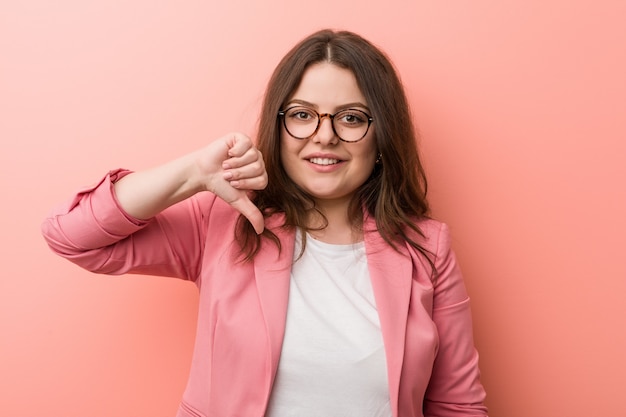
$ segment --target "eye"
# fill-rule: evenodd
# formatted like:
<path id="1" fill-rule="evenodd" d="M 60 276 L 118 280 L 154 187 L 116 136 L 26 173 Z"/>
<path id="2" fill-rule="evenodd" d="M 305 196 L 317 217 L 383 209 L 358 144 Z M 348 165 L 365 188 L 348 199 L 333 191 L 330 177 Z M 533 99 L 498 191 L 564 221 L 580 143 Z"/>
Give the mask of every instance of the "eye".
<path id="1" fill-rule="evenodd" d="M 307 122 L 315 120 L 318 116 L 314 110 L 303 107 L 297 107 L 288 110 L 286 114 L 288 118 L 292 119 L 294 121 Z"/>
<path id="2" fill-rule="evenodd" d="M 367 123 L 368 117 L 365 113 L 359 110 L 351 109 L 347 109 L 349 110 L 344 110 L 338 113 L 334 118 L 340 123 L 347 126 L 358 126 Z"/>

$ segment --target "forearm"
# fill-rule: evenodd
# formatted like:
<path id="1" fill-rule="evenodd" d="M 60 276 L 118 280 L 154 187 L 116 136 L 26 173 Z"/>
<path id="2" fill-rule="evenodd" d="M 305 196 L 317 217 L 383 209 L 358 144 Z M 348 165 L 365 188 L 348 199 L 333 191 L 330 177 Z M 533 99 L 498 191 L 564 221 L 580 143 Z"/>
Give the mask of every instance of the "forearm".
<path id="1" fill-rule="evenodd" d="M 263 189 L 267 184 L 267 175 L 262 156 L 247 136 L 237 133 L 231 133 L 210 143 L 205 148 L 155 168 L 129 175 L 116 183 L 114 189 L 119 205 L 129 215 L 138 219 L 149 219 L 169 207 L 201 191 L 210 191 L 232 206 L 251 222 L 257 233 L 262 233 L 264 226 L 263 215 L 247 196 L 248 191 Z"/>
<path id="2" fill-rule="evenodd" d="M 197 153 L 192 153 L 182 157 L 148 170 L 136 172 L 128 175 L 115 183 L 114 188 L 117 199 L 122 209 L 131 216 L 140 219 L 149 219 L 168 207 L 185 199 L 204 189 L 204 185 L 200 178 L 197 166 Z"/>

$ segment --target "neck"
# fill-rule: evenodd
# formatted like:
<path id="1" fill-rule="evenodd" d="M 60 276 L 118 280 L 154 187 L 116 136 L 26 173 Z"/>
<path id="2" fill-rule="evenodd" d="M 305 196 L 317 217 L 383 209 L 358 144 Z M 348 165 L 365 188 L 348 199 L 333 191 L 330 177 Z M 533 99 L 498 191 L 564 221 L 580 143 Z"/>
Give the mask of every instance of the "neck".
<path id="1" fill-rule="evenodd" d="M 358 231 L 354 230 L 353 224 L 348 213 L 349 201 L 338 202 L 336 201 L 316 201 L 317 207 L 326 219 L 327 224 L 324 228 L 324 221 L 318 212 L 312 211 L 309 217 L 308 223 L 310 228 L 309 234 L 316 239 L 327 243 L 340 244 L 349 244 L 358 242 L 362 240 L 362 233 Z"/>

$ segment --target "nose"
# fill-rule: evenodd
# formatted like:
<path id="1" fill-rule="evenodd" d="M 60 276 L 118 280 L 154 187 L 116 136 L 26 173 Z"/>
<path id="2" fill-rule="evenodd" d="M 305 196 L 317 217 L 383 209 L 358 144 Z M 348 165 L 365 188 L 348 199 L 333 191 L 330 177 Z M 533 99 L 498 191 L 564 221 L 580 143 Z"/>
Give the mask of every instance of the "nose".
<path id="1" fill-rule="evenodd" d="M 314 142 L 318 142 L 325 145 L 333 144 L 337 143 L 339 139 L 335 133 L 332 123 L 332 119 L 330 114 L 326 113 L 319 116 L 320 124 L 316 133 L 313 138 L 312 138 Z"/>

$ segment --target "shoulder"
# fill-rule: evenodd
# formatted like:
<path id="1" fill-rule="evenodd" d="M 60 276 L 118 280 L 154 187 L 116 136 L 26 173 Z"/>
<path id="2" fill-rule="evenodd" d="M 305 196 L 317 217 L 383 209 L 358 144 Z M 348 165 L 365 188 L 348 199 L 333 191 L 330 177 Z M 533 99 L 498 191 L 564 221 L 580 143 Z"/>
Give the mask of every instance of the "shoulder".
<path id="1" fill-rule="evenodd" d="M 414 225 L 420 230 L 421 234 L 419 234 L 414 231 L 409 231 L 409 237 L 430 253 L 437 254 L 448 251 L 450 247 L 450 233 L 449 228 L 446 223 L 430 218 L 424 218 L 414 222 Z"/>
<path id="2" fill-rule="evenodd" d="M 376 250 L 391 249 L 404 253 L 405 251 L 399 249 L 406 246 L 412 256 L 415 251 L 425 253 L 434 255 L 449 247 L 450 243 L 450 236 L 448 226 L 442 222 L 428 217 L 414 219 L 411 225 L 405 225 L 403 237 L 390 246 L 388 242 L 384 241 L 374 218 L 366 215 L 364 219 L 363 229 L 366 242 Z"/>
<path id="3" fill-rule="evenodd" d="M 461 281 L 462 281 L 455 254 L 451 244 L 451 234 L 447 224 L 437 220 L 431 219 L 422 219 L 414 223 L 422 233 L 420 234 L 412 230 L 408 237 L 419 246 L 421 250 L 412 245 L 407 242 L 406 246 L 415 262 L 419 263 L 429 271 L 436 287 L 444 288 L 450 285 L 454 286 Z"/>
<path id="4" fill-rule="evenodd" d="M 455 253 L 451 245 L 451 234 L 447 224 L 431 219 L 416 222 L 424 234 L 422 238 L 423 246 L 431 256 L 432 264 L 434 268 L 435 306 L 439 308 L 456 304 L 465 301 L 468 297 L 463 278 Z"/>

